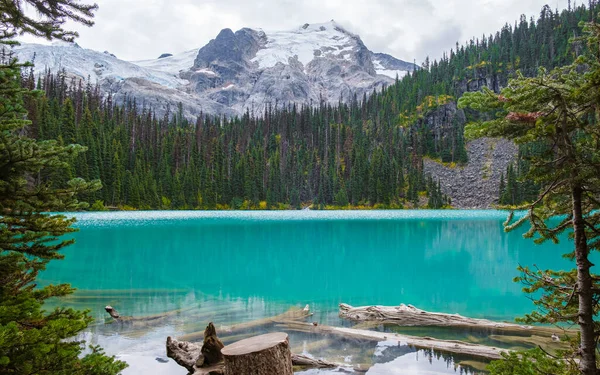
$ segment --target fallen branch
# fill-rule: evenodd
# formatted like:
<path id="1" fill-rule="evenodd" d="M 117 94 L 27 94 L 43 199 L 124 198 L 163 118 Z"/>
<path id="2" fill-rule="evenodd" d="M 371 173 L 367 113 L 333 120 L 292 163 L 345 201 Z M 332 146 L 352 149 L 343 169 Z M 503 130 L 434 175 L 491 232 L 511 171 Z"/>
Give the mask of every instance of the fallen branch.
<path id="1" fill-rule="evenodd" d="M 151 324 L 156 324 L 160 323 L 170 317 L 173 316 L 179 315 L 184 312 L 194 308 L 195 307 L 191 307 L 184 309 L 180 309 L 164 312 L 164 313 L 146 316 L 135 317 L 131 316 L 125 316 L 121 315 L 118 311 L 108 304 L 105 308 L 106 312 L 113 318 L 115 322 L 122 323 L 141 323 L 150 325 Z"/>
<path id="2" fill-rule="evenodd" d="M 532 335 L 545 336 L 550 337 L 553 333 L 570 334 L 576 334 L 576 331 L 559 329 L 561 328 L 520 325 L 514 323 L 498 322 L 485 319 L 480 319 L 464 317 L 458 314 L 451 314 L 431 312 L 419 309 L 411 305 L 400 304 L 399 306 L 370 306 L 354 307 L 343 303 L 339 305 L 339 317 L 354 321 L 365 322 L 377 322 L 380 324 L 390 324 L 402 326 L 426 326 L 449 327 L 484 329 L 505 333 L 527 333 Z"/>
<path id="3" fill-rule="evenodd" d="M 293 366 L 304 368 L 334 368 L 339 367 L 344 365 L 342 365 L 322 360 L 311 358 L 307 356 L 298 354 L 292 354 L 292 362 Z"/>
<path id="4" fill-rule="evenodd" d="M 195 371 L 197 359 L 201 356 L 201 346 L 194 343 L 179 341 L 170 337 L 167 337 L 166 348 L 167 356 L 173 359 L 176 363 L 185 368 L 191 373 Z"/>

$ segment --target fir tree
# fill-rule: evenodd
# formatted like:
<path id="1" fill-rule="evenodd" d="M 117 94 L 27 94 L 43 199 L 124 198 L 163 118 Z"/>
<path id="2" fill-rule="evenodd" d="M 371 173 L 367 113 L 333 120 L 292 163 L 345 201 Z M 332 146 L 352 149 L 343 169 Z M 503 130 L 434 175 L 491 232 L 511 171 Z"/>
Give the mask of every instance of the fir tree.
<path id="1" fill-rule="evenodd" d="M 497 115 L 494 120 L 470 124 L 465 133 L 470 137 L 488 136 L 509 138 L 520 144 L 543 142 L 546 146 L 545 151 L 531 156 L 529 169 L 525 177 L 541 185 L 541 191 L 535 201 L 517 208 L 528 210 L 524 216 L 513 221 L 514 215 L 510 215 L 505 225 L 507 230 L 512 230 L 528 222 L 531 226 L 526 236 L 540 243 L 549 240 L 558 243 L 560 234 L 568 234 L 574 241 L 573 251 L 565 256 L 575 261 L 575 268 L 569 271 L 540 270 L 520 267 L 522 275 L 518 279 L 526 285 L 524 291 L 541 296 L 534 302 L 539 309 L 523 318 L 526 322 L 579 324 L 580 330 L 578 348 L 564 358 L 573 366 L 578 366 L 582 375 L 597 375 L 597 343 L 600 336 L 600 322 L 596 320 L 600 296 L 600 278 L 589 271 L 592 265 L 589 259 L 590 251 L 600 249 L 600 160 L 598 123 L 600 119 L 600 24 L 589 23 L 583 28 L 587 36 L 579 40 L 587 42 L 588 52 L 578 58 L 574 64 L 548 72 L 543 67 L 536 78 L 527 78 L 521 75 L 511 81 L 499 96 L 488 89 L 481 92 L 465 94 L 459 101 L 460 106 L 482 111 L 491 111 Z"/>
<path id="2" fill-rule="evenodd" d="M 61 215 L 54 215 L 45 212 L 75 210 L 86 207 L 76 199 L 78 193 L 95 190 L 101 186 L 97 180 L 89 183 L 81 179 L 72 179 L 62 184 L 54 184 L 44 178 L 57 170 L 68 171 L 72 167 L 67 163 L 85 148 L 72 144 L 63 146 L 52 140 L 38 141 L 28 137 L 30 121 L 25 120 L 26 112 L 23 99 L 35 94 L 27 86 L 21 87 L 21 73 L 23 66 L 12 60 L 0 62 L 0 186 L 0 374 L 117 374 L 127 365 L 105 355 L 100 347 L 92 347 L 89 354 L 83 355 L 84 343 L 71 338 L 86 328 L 92 320 L 88 313 L 65 308 L 57 308 L 52 311 L 43 311 L 43 304 L 48 298 L 66 296 L 74 291 L 66 284 L 37 287 L 36 280 L 38 273 L 44 269 L 49 261 L 63 258 L 59 250 L 71 244 L 73 240 L 60 240 L 61 235 L 75 231 L 72 227 L 74 220 Z M 73 20 L 90 25 L 92 13 L 96 6 L 83 5 L 71 0 L 45 1 L 17 1 L 0 3 L 2 30 L 0 36 L 0 44 L 14 43 L 9 39 L 18 34 L 27 33 L 53 38 L 70 40 L 77 34 L 60 28 L 65 21 Z M 22 12 L 24 3 L 32 4 L 39 14 L 39 18 L 32 18 Z"/>

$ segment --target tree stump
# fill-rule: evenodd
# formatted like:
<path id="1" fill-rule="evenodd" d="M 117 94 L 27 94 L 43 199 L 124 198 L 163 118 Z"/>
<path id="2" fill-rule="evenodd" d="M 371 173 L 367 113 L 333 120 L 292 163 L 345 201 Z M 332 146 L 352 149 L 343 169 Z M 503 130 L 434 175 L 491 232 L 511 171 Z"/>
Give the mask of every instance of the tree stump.
<path id="1" fill-rule="evenodd" d="M 224 347 L 221 351 L 224 357 L 225 365 L 225 375 L 293 375 L 291 355 L 287 333 L 277 332 L 257 336 L 239 341 Z"/>

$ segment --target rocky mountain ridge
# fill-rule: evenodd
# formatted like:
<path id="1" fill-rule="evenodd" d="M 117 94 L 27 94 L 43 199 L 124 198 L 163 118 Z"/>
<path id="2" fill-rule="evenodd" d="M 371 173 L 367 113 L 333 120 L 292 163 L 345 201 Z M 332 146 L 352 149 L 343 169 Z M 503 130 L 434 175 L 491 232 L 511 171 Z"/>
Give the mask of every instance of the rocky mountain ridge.
<path id="1" fill-rule="evenodd" d="M 168 107 L 173 108 L 180 102 L 187 116 L 194 117 L 201 113 L 231 116 L 250 111 L 260 114 L 268 106 L 292 104 L 316 104 L 322 101 L 332 103 L 349 100 L 356 94 L 359 98 L 394 82 L 396 76 L 400 77 L 415 69 L 415 65 L 386 54 L 372 52 L 364 44 L 359 36 L 350 32 L 335 22 L 318 24 L 305 24 L 293 30 L 268 32 L 258 29 L 243 28 L 235 32 L 225 28 L 204 47 L 177 54 L 165 53 L 156 59 L 130 62 L 121 60 L 108 52 L 103 53 L 82 48 L 75 44 L 57 43 L 50 45 L 24 44 L 13 49 L 20 61 L 33 61 L 39 75 L 46 69 L 53 71 L 64 70 L 67 75 L 98 83 L 104 92 L 111 93 L 117 103 L 132 98 L 151 106 L 159 113 L 164 113 Z"/>

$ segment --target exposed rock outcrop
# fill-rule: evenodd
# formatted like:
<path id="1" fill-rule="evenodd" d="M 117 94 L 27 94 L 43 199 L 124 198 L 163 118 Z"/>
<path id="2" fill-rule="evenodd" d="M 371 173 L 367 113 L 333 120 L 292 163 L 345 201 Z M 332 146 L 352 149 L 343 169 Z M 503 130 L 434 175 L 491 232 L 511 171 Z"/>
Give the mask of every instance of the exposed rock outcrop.
<path id="1" fill-rule="evenodd" d="M 451 198 L 453 207 L 467 209 L 474 209 L 489 208 L 498 203 L 500 178 L 505 171 L 509 163 L 513 162 L 518 150 L 516 144 L 504 139 L 497 139 L 483 138 L 467 143 L 467 149 L 469 161 L 465 166 L 455 166 L 445 165 L 429 159 L 424 160 L 424 170 L 426 174 L 430 174 L 436 179 L 440 181 L 442 192 Z"/>

